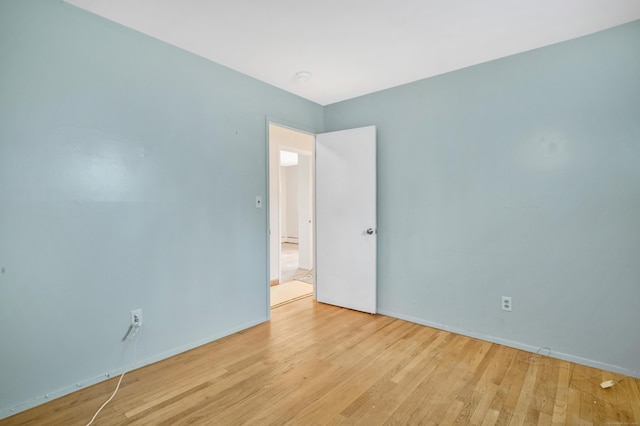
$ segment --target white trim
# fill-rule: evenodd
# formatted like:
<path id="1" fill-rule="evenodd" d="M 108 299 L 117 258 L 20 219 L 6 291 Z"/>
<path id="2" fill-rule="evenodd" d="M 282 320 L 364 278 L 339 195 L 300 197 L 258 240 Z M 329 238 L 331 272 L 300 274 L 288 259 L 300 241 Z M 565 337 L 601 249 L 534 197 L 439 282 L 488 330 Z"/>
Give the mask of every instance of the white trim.
<path id="1" fill-rule="evenodd" d="M 272 259 L 271 246 L 271 233 L 275 232 L 280 235 L 280 228 L 276 229 L 271 229 L 271 165 L 270 157 L 271 149 L 271 136 L 270 127 L 274 126 L 286 129 L 313 137 L 312 148 L 310 151 L 289 146 L 285 144 L 278 146 L 278 150 L 283 149 L 303 155 L 312 157 L 311 163 L 314 171 L 313 176 L 312 196 L 314 207 L 312 210 L 313 234 L 312 241 L 313 265 L 315 265 L 315 251 L 316 253 L 315 240 L 316 236 L 315 229 L 315 139 L 318 131 L 308 127 L 279 118 L 267 115 L 265 124 L 266 172 L 266 212 L 266 234 L 267 238 L 266 275 L 267 277 L 265 289 L 267 293 L 266 298 L 266 306 L 268 322 L 271 318 L 271 310 L 270 295 L 272 279 L 271 278 L 271 263 Z M 279 235 L 279 240 L 277 257 L 280 259 L 281 244 L 287 242 L 298 243 L 299 240 L 293 241 L 289 241 L 286 236 Z M 274 280 L 280 281 L 282 277 L 279 262 L 278 263 L 278 272 L 277 276 Z M 315 301 L 316 295 L 315 276 L 313 280 L 314 296 Z M 278 223 L 280 220 L 280 208 L 278 208 Z M 278 185 L 279 183 L 280 170 L 278 168 Z"/>

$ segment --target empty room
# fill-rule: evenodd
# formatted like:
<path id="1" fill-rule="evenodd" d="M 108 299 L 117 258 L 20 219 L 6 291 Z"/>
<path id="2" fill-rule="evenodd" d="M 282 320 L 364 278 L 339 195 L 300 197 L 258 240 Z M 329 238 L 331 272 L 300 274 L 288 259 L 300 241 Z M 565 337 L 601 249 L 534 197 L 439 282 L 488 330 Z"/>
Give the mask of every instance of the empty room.
<path id="1" fill-rule="evenodd" d="M 354 0 L 311 2 L 236 0 L 0 0 L 0 425 L 106 425 L 137 424 L 270 425 L 380 424 L 573 425 L 640 424 L 640 3 L 636 0 L 514 1 Z M 309 295 L 271 308 L 271 289 L 280 278 L 277 257 L 283 234 L 300 245 Z M 295 193 L 295 236 L 278 212 L 275 148 L 298 154 L 307 193 Z M 274 127 L 311 140 L 303 149 L 272 137 Z"/>

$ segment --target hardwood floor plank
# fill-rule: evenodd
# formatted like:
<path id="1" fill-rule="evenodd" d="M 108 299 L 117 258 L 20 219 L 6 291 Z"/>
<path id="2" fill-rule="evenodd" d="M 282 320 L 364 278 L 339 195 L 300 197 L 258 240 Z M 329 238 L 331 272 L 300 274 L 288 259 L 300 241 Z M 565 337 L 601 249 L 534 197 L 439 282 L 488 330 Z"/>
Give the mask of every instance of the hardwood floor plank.
<path id="1" fill-rule="evenodd" d="M 492 426 L 496 424 L 500 412 L 496 410 L 493 410 L 489 409 L 485 415 L 481 424 L 481 426 Z"/>
<path id="2" fill-rule="evenodd" d="M 580 411 L 581 401 L 582 397 L 580 392 L 572 388 L 570 388 L 568 392 L 568 401 L 566 422 L 565 424 L 573 425 L 574 424 L 576 425 L 581 424 L 580 417 Z"/>
<path id="3" fill-rule="evenodd" d="M 560 366 L 565 362 L 549 358 L 543 358 L 538 355 L 531 355 L 530 362 L 539 364 L 538 376 L 535 387 L 532 404 L 530 406 L 530 411 L 536 411 L 539 417 L 538 424 L 544 424 L 539 418 L 548 418 L 548 424 L 551 424 L 553 416 L 555 398 L 557 389 L 556 385 L 558 378 Z"/>
<path id="4" fill-rule="evenodd" d="M 498 389 L 498 386 L 492 383 L 488 383 L 488 387 L 483 387 L 482 392 L 482 397 L 475 409 L 469 421 L 470 425 L 477 425 L 484 424 L 484 419 L 489 410 L 490 405 L 493 398 Z"/>
<path id="5" fill-rule="evenodd" d="M 540 426 L 548 426 L 552 425 L 552 415 L 549 414 L 544 412 L 541 412 L 538 419 L 537 425 Z"/>
<path id="6" fill-rule="evenodd" d="M 516 350 L 508 350 L 514 356 L 509 359 L 508 365 L 505 371 L 505 375 L 503 379 L 500 383 L 500 389 L 496 392 L 496 396 L 492 402 L 491 407 L 499 411 L 499 415 L 496 421 L 496 425 L 503 425 L 510 424 L 517 401 L 522 387 L 524 383 L 525 374 L 528 366 L 524 360 L 527 355 Z"/>
<path id="7" fill-rule="evenodd" d="M 517 401 L 513 411 L 511 423 L 515 425 L 520 425 L 525 423 L 529 406 L 533 399 L 533 392 L 537 377 L 538 369 L 538 365 L 534 363 L 531 363 L 526 373 L 523 385 L 519 393 Z M 528 423 L 531 424 L 537 423 L 537 417 L 534 419 L 529 419 Z"/>
<path id="8" fill-rule="evenodd" d="M 460 379 L 462 371 L 454 367 L 463 355 L 460 351 L 467 341 L 465 337 L 454 335 L 449 333 L 447 337 L 439 346 L 434 349 L 430 363 L 433 367 L 428 376 L 421 377 L 421 380 L 411 393 L 407 395 L 405 400 L 391 416 L 394 421 L 405 424 L 417 424 L 427 419 L 434 406 L 444 400 L 450 401 L 454 398 L 452 389 Z M 444 366 L 445 360 L 448 365 Z"/>
<path id="9" fill-rule="evenodd" d="M 637 420 L 640 424 L 640 404 L 638 403 L 640 400 L 640 379 L 625 378 L 624 376 L 618 375 L 617 381 L 619 386 L 616 390 L 620 393 L 620 389 L 626 394 L 626 398 L 620 396 L 617 398 L 618 404 L 626 407 L 630 407 L 631 411 L 630 416 L 630 421 Z"/>
<path id="10" fill-rule="evenodd" d="M 339 355 L 337 362 L 346 367 L 341 373 L 343 380 L 332 385 L 330 389 L 326 387 L 319 398 L 313 404 L 302 409 L 295 419 L 303 424 L 317 420 L 323 423 L 331 420 L 332 414 L 327 412 L 325 406 L 331 406 L 343 416 L 344 409 L 355 400 L 354 396 L 360 395 L 373 385 L 385 371 L 381 366 L 386 366 L 395 356 L 391 342 L 396 339 L 391 332 L 400 325 L 398 320 L 392 326 L 388 325 L 375 331 L 384 331 L 384 334 L 372 335 L 358 343 L 371 348 L 367 353 L 361 353 L 357 360 L 351 359 L 353 355 L 348 350 Z M 354 346 L 347 348 L 353 350 Z"/>
<path id="11" fill-rule="evenodd" d="M 440 422 L 436 423 L 437 424 L 447 425 L 454 424 L 460 424 L 460 418 L 462 414 L 466 404 L 458 400 L 454 400 L 448 407 L 445 413 Z M 463 419 L 466 416 L 462 415 Z"/>
<path id="12" fill-rule="evenodd" d="M 406 376 L 412 374 L 418 365 L 425 361 L 425 357 L 430 357 L 431 355 L 430 347 L 439 345 L 450 335 L 446 332 L 436 332 L 438 333 L 433 333 L 427 338 L 424 341 L 417 349 L 417 351 L 411 353 L 409 357 L 410 361 L 404 365 L 405 366 L 391 378 L 391 381 L 395 383 L 400 383 L 404 380 Z"/>
<path id="13" fill-rule="evenodd" d="M 124 378 L 118 394 L 97 418 L 96 425 L 336 425 L 442 425 L 457 424 L 484 425 L 598 425 L 610 423 L 640 423 L 640 380 L 545 357 L 380 315 L 372 315 L 321 304 L 308 298 L 274 309 L 271 321 L 129 373 Z M 0 425 L 85 425 L 114 389 L 118 378 L 113 378 L 0 421 Z M 610 378 L 617 383 L 609 389 L 600 389 L 599 382 Z"/>
<path id="14" fill-rule="evenodd" d="M 553 425 L 561 425 L 566 424 L 568 403 L 569 395 L 570 369 L 569 367 L 565 368 L 560 368 L 556 385 L 556 394 L 553 411 L 552 422 Z"/>

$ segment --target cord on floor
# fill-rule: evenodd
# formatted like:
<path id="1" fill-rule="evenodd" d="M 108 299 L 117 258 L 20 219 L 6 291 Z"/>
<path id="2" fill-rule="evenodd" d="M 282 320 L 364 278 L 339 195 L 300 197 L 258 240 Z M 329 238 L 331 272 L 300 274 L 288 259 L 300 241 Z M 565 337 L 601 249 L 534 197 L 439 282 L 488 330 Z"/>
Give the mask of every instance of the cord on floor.
<path id="1" fill-rule="evenodd" d="M 136 358 L 137 345 L 141 331 L 141 327 L 137 327 L 129 331 L 133 331 L 130 338 L 135 338 L 134 342 L 134 346 L 133 357 L 131 365 L 122 373 L 119 379 L 116 387 L 109 399 L 105 401 L 101 407 L 97 410 L 92 418 L 86 426 L 90 426 L 94 422 L 98 415 L 107 405 L 115 396 L 119 389 L 122 381 L 126 373 L 132 370 L 134 366 Z"/>

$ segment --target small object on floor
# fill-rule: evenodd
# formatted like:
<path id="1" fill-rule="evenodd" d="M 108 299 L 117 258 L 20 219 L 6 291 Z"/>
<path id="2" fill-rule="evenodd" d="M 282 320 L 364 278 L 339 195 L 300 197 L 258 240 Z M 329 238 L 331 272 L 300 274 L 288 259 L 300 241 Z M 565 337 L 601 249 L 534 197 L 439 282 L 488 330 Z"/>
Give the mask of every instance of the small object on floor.
<path id="1" fill-rule="evenodd" d="M 611 387 L 614 386 L 615 382 L 612 380 L 608 380 L 603 382 L 599 385 L 604 389 L 606 389 Z"/>

